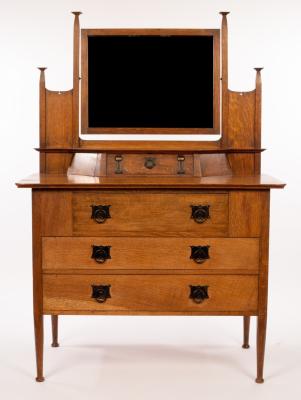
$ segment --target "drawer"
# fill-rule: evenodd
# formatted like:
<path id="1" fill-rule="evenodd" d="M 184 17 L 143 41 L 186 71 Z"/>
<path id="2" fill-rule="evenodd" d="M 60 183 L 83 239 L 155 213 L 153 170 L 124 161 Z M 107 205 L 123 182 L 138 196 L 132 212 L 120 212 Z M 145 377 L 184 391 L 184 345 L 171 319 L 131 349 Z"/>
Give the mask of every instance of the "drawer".
<path id="1" fill-rule="evenodd" d="M 107 176 L 120 176 L 121 174 L 126 176 L 131 175 L 172 176 L 186 175 L 191 176 L 194 174 L 194 168 L 193 155 L 181 155 L 181 156 L 174 154 L 121 154 L 107 154 Z"/>
<path id="2" fill-rule="evenodd" d="M 47 237 L 42 240 L 42 248 L 43 270 L 87 269 L 94 270 L 131 269 L 189 269 L 199 271 L 208 269 L 217 270 L 223 270 L 244 269 L 252 271 L 258 271 L 259 253 L 259 240 L 254 238 L 155 238 L 97 237 L 81 238 L 75 237 L 61 238 Z"/>
<path id="3" fill-rule="evenodd" d="M 207 193 L 191 193 L 167 192 L 167 193 L 140 191 L 106 192 L 73 192 L 73 234 L 79 236 L 148 236 L 152 233 L 167 236 L 189 236 L 194 235 L 207 237 L 228 236 L 228 194 L 224 193 L 215 194 Z"/>
<path id="4" fill-rule="evenodd" d="M 81 312 L 92 313 L 121 312 L 183 312 L 251 312 L 256 313 L 258 292 L 258 276 L 230 275 L 226 276 L 218 275 L 105 275 L 43 275 L 43 307 L 45 313 L 60 312 L 72 313 Z"/>

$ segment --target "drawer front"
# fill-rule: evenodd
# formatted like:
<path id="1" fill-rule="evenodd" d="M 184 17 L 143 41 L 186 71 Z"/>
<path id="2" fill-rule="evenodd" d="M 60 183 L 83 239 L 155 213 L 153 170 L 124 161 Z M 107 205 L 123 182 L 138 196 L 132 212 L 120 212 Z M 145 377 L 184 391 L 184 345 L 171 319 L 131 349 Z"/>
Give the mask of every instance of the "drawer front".
<path id="1" fill-rule="evenodd" d="M 223 270 L 244 269 L 252 271 L 258 270 L 259 250 L 259 239 L 209 238 L 138 238 L 114 237 L 99 237 L 79 238 L 75 237 L 63 238 L 48 237 L 43 239 L 42 246 L 43 270 L 87 269 L 94 270 L 131 269 L 187 269 L 199 271 L 208 269 L 217 270 Z"/>
<path id="2" fill-rule="evenodd" d="M 185 175 L 192 176 L 194 171 L 193 166 L 193 155 L 187 155 L 179 156 L 175 154 L 121 154 L 123 155 L 107 154 L 107 176 L 132 175 L 141 175 L 164 176 L 174 176 Z"/>
<path id="3" fill-rule="evenodd" d="M 208 275 L 130 275 L 43 275 L 43 307 L 45 313 L 58 312 L 117 312 L 139 311 L 152 312 L 232 312 L 257 312 L 258 280 L 257 276 L 230 275 L 226 276 Z"/>
<path id="4" fill-rule="evenodd" d="M 205 237 L 228 236 L 228 194 L 170 193 L 153 193 L 137 191 L 129 192 L 73 192 L 73 234 L 80 236 L 148 236 L 152 233 L 167 236 L 182 236 L 194 234 Z M 102 218 L 92 218 L 92 214 L 95 210 L 100 212 Z"/>

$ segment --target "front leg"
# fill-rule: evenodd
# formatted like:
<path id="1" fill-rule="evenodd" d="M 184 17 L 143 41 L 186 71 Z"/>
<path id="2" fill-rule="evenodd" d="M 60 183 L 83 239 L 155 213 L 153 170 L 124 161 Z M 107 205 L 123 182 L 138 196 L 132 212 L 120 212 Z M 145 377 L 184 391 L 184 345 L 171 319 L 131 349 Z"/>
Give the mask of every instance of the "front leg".
<path id="1" fill-rule="evenodd" d="M 34 312 L 34 321 L 35 339 L 36 361 L 37 374 L 36 381 L 39 382 L 43 382 L 45 379 L 43 375 L 43 349 L 44 335 L 43 316 L 42 314 L 38 312 Z"/>
<path id="2" fill-rule="evenodd" d="M 263 375 L 264 357 L 265 349 L 266 333 L 267 315 L 265 314 L 263 315 L 259 315 L 257 318 L 257 374 L 256 383 L 262 383 L 264 382 Z"/>

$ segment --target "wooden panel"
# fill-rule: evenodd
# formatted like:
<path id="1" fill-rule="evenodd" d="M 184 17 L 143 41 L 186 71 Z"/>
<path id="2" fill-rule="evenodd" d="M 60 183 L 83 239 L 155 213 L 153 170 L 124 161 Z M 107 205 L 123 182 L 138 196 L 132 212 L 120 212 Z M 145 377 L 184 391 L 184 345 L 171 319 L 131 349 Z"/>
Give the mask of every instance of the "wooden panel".
<path id="1" fill-rule="evenodd" d="M 73 155 L 71 154 L 55 154 L 50 153 L 52 154 L 45 154 L 46 160 L 46 168 L 48 173 L 51 174 L 66 174 L 69 167 L 72 161 Z"/>
<path id="2" fill-rule="evenodd" d="M 237 92 L 229 91 L 229 102 L 228 125 L 228 146 L 235 148 L 254 147 L 254 129 L 255 107 L 255 90 L 250 92 Z"/>
<path id="3" fill-rule="evenodd" d="M 135 238 L 93 237 L 91 238 L 43 238 L 43 268 L 48 270 L 75 269 L 107 270 L 114 269 L 191 269 L 200 272 L 204 269 L 234 269 L 239 268 L 254 271 L 258 270 L 259 246 L 258 239 L 245 239 L 177 238 Z M 91 258 L 93 245 L 111 246 L 110 251 L 111 258 L 100 264 Z M 191 257 L 191 246 L 206 246 L 210 245 L 209 254 L 210 258 L 201 264 L 196 263 Z"/>
<path id="4" fill-rule="evenodd" d="M 63 147 L 67 147 L 72 146 L 72 90 L 64 92 L 58 92 L 46 90 L 46 146 L 49 147 L 54 146 Z"/>
<path id="5" fill-rule="evenodd" d="M 128 191 L 108 192 L 90 192 L 73 192 L 73 231 L 75 235 L 86 236 L 127 236 L 131 235 L 146 236 L 160 234 L 171 236 L 176 236 L 196 234 L 200 236 L 228 236 L 228 194 L 173 193 Z M 110 205 L 111 218 L 102 224 L 96 223 L 91 217 L 91 204 L 98 205 Z M 191 218 L 191 205 L 210 205 L 210 218 L 200 225 Z"/>
<path id="6" fill-rule="evenodd" d="M 179 169 L 178 155 L 158 154 L 123 154 L 120 164 L 120 168 L 122 169 L 122 175 L 173 175 L 177 176 Z M 107 176 L 116 176 L 116 167 L 115 154 L 109 154 L 107 157 Z M 193 155 L 185 155 L 185 160 L 183 164 L 183 168 L 185 172 L 185 175 L 193 175 Z M 155 166 L 150 169 L 145 166 L 146 160 L 151 158 L 154 160 Z"/>
<path id="7" fill-rule="evenodd" d="M 229 194 L 229 236 L 234 237 L 259 237 L 260 235 L 261 220 L 262 214 L 261 215 L 262 201 L 262 193 L 254 191 L 236 191 Z"/>
<path id="8" fill-rule="evenodd" d="M 255 155 L 253 154 L 228 154 L 227 156 L 230 166 L 231 166 L 232 174 L 236 176 L 246 176 L 253 175 L 255 172 Z"/>
<path id="9" fill-rule="evenodd" d="M 105 275 L 101 276 L 95 275 L 44 275 L 43 279 L 44 289 L 44 312 L 70 310 L 75 314 L 79 311 L 97 311 L 106 313 L 112 311 L 129 311 L 133 310 L 155 312 L 182 311 L 183 313 L 191 311 L 209 311 L 213 312 L 220 311 L 238 311 L 255 312 L 257 308 L 258 277 L 237 275 L 222 276 L 206 275 L 201 276 L 193 275 L 186 276 L 182 275 Z M 91 285 L 110 285 L 111 297 L 103 303 L 98 303 L 92 297 Z M 196 304 L 190 297 L 190 285 L 207 285 L 209 298 L 205 300 L 200 304 Z"/>
<path id="10" fill-rule="evenodd" d="M 51 190 L 47 191 L 40 191 L 40 198 L 42 233 L 43 236 L 68 236 L 72 235 L 72 193 L 67 191 L 55 190 Z"/>
<path id="11" fill-rule="evenodd" d="M 201 176 L 213 176 L 232 175 L 232 172 L 226 155 L 224 154 L 201 154 L 200 156 L 199 154 L 201 169 Z"/>

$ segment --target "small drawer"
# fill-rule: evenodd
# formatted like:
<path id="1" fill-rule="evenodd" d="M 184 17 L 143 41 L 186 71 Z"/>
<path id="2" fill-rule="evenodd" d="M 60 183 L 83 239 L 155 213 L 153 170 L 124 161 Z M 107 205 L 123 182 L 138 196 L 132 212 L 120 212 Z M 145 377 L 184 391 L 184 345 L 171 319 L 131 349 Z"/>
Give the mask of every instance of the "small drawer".
<path id="1" fill-rule="evenodd" d="M 43 275 L 43 304 L 44 312 L 49 314 L 53 312 L 68 313 L 84 312 L 99 313 L 114 312 L 118 313 L 137 312 L 155 312 L 160 313 L 171 312 L 178 313 L 193 312 L 197 313 L 208 312 L 221 312 L 256 313 L 257 309 L 258 287 L 258 276 L 229 275 L 227 276 L 209 275 L 88 275 Z"/>
<path id="2" fill-rule="evenodd" d="M 73 192 L 73 234 L 79 236 L 148 236 L 152 233 L 167 236 L 189 236 L 194 234 L 205 237 L 228 236 L 228 193 L 216 193 L 170 192 L 126 191 L 110 192 L 86 191 L 86 192 Z"/>
<path id="3" fill-rule="evenodd" d="M 254 238 L 153 238 L 97 237 L 81 238 L 73 237 L 63 238 L 47 237 L 42 240 L 42 249 L 43 269 L 56 271 L 78 269 L 84 270 L 143 269 L 159 270 L 164 269 L 184 270 L 188 269 L 197 271 L 208 270 L 232 270 L 239 269 L 249 271 L 258 271 L 259 249 L 259 240 Z"/>
<path id="4" fill-rule="evenodd" d="M 141 175 L 162 176 L 176 176 L 183 175 L 190 176 L 194 175 L 194 168 L 193 155 L 160 154 L 107 154 L 107 176 L 130 176 L 128 175 L 137 176 Z"/>

